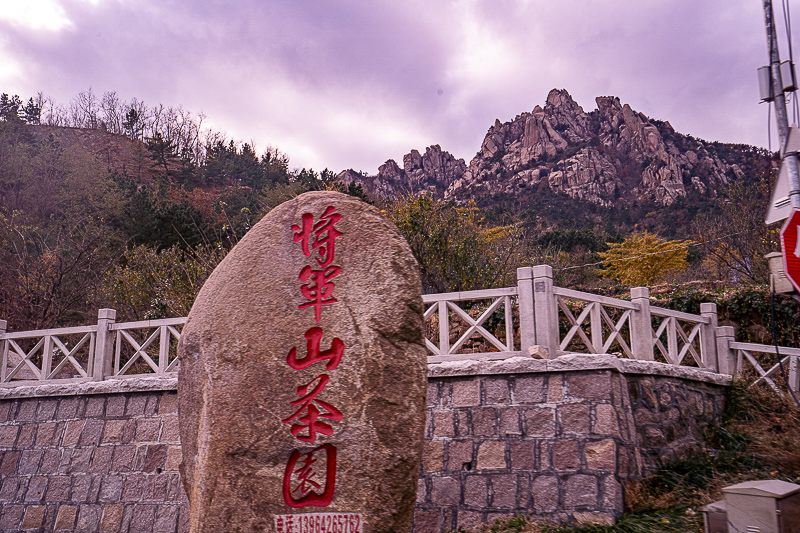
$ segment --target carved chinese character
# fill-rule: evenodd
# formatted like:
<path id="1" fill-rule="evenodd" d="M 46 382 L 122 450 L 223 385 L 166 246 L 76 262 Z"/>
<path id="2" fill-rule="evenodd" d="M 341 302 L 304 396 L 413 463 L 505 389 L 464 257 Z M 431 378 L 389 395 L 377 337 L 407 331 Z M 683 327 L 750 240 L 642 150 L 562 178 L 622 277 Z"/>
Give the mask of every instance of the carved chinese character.
<path id="1" fill-rule="evenodd" d="M 343 216 L 335 212 L 336 208 L 332 206 L 328 206 L 318 222 L 314 223 L 313 214 L 307 213 L 302 214 L 302 228 L 297 225 L 292 225 L 292 230 L 296 232 L 293 237 L 294 242 L 300 242 L 304 255 L 311 256 L 311 249 L 316 250 L 318 255 L 316 259 L 321 268 L 325 268 L 333 262 L 335 254 L 335 240 L 342 235 L 334 226 Z M 314 237 L 313 243 L 311 239 L 312 233 Z"/>
<path id="2" fill-rule="evenodd" d="M 344 416 L 339 410 L 330 404 L 316 398 L 325 388 L 329 381 L 329 377 L 324 373 L 307 384 L 297 387 L 297 394 L 303 396 L 290 404 L 299 408 L 294 414 L 282 421 L 285 425 L 297 419 L 297 422 L 290 427 L 291 434 L 299 440 L 306 442 L 316 442 L 317 433 L 328 436 L 333 434 L 333 427 L 320 420 L 322 418 L 340 422 Z M 316 380 L 320 380 L 309 393 L 308 390 Z M 298 436 L 299 432 L 308 429 L 308 434 Z"/>
<path id="3" fill-rule="evenodd" d="M 300 508 L 310 506 L 326 507 L 331 503 L 335 488 L 337 448 L 331 444 L 324 444 L 304 454 L 297 450 L 292 451 L 284 473 L 283 486 L 283 494 L 286 505 L 295 508 Z M 320 458 L 324 460 L 324 479 L 320 478 L 314 466 Z"/>
<path id="4" fill-rule="evenodd" d="M 337 266 L 330 266 L 322 270 L 314 270 L 311 266 L 306 266 L 300 271 L 299 280 L 304 282 L 310 281 L 301 287 L 302 296 L 311 301 L 298 306 L 299 309 L 313 307 L 315 312 L 315 319 L 318 323 L 321 318 L 321 306 L 339 301 L 331 295 L 336 285 L 330 281 L 341 273 L 342 269 Z"/>
<path id="5" fill-rule="evenodd" d="M 345 346 L 343 342 L 338 338 L 334 338 L 331 343 L 331 347 L 326 350 L 320 350 L 321 340 L 324 334 L 322 328 L 318 327 L 313 327 L 305 332 L 304 336 L 307 342 L 307 356 L 301 359 L 297 359 L 297 348 L 292 348 L 287 357 L 287 364 L 296 370 L 302 370 L 313 364 L 314 362 L 328 360 L 326 367 L 329 371 L 337 368 L 341 360 Z"/>

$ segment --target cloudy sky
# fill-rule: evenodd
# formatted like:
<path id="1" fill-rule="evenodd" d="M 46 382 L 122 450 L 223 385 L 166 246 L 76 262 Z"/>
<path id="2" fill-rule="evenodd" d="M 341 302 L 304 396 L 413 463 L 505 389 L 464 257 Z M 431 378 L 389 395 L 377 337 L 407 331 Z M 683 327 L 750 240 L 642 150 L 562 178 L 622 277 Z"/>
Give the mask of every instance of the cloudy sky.
<path id="1" fill-rule="evenodd" d="M 238 140 L 254 141 L 259 151 L 271 145 L 290 155 L 292 167 L 349 168 L 375 173 L 383 161 L 435 144 L 468 161 L 474 156 L 489 126 L 543 104 L 550 89 L 564 87 L 587 112 L 595 108 L 594 97 L 612 94 L 649 116 L 668 121 L 679 131 L 709 140 L 767 145 L 767 107 L 759 104 L 756 69 L 768 61 L 761 0 L 226 0 L 0 0 L 0 91 L 28 98 L 40 91 L 65 105 L 80 91 L 116 91 L 124 101 L 133 98 L 205 113 L 207 124 Z M 776 2 L 776 17 L 782 19 L 781 2 Z"/>

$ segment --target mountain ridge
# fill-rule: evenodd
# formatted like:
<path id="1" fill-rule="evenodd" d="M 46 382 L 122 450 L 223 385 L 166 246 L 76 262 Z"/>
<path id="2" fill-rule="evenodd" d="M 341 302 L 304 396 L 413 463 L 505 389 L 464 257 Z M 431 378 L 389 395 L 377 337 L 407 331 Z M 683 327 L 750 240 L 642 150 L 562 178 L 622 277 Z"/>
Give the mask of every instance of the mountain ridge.
<path id="1" fill-rule="evenodd" d="M 403 168 L 390 158 L 373 176 L 347 169 L 337 176 L 345 183 L 357 182 L 372 194 L 392 198 L 405 194 L 426 193 L 461 204 L 474 199 L 479 205 L 493 206 L 496 198 L 548 192 L 600 208 L 627 208 L 639 205 L 670 208 L 690 197 L 701 203 L 713 200 L 721 189 L 748 175 L 755 177 L 769 167 L 770 156 L 766 150 L 746 145 L 709 142 L 676 132 L 669 122 L 652 119 L 624 104 L 615 96 L 596 97 L 597 108 L 586 113 L 564 89 L 552 89 L 543 105 L 503 123 L 498 118 L 488 130 L 478 151 L 468 164 L 436 145 L 429 146 L 423 154 L 414 149 L 403 158 Z"/>

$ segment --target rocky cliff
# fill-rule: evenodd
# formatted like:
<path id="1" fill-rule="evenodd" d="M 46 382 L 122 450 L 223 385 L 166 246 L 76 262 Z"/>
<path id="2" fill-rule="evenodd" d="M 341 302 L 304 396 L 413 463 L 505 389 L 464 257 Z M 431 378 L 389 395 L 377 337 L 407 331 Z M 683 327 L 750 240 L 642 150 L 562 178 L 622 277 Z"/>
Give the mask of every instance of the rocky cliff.
<path id="1" fill-rule="evenodd" d="M 428 148 L 423 155 L 414 149 L 404 157 L 402 169 L 394 160 L 387 161 L 373 177 L 345 170 L 339 177 L 345 182 L 358 181 L 371 193 L 393 198 L 399 194 L 426 192 L 459 202 L 474 199 L 481 201 L 495 197 L 541 192 L 543 188 L 603 207 L 649 203 L 668 207 L 693 192 L 712 198 L 719 188 L 745 173 L 736 157 L 730 157 L 730 151 L 720 150 L 718 143 L 710 143 L 676 133 L 669 123 L 651 119 L 612 96 L 597 97 L 597 110 L 586 113 L 566 91 L 553 89 L 544 104 L 503 123 L 498 120 L 490 127 L 478 152 L 468 165 L 435 145 Z"/>

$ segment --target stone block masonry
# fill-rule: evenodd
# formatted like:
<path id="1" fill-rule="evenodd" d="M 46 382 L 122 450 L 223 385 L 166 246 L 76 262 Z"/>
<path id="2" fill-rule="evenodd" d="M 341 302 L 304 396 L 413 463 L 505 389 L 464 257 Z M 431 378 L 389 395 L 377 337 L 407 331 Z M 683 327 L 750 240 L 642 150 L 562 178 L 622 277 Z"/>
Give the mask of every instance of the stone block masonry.
<path id="1" fill-rule="evenodd" d="M 178 431 L 176 394 L 173 390 L 0 399 L 0 532 L 32 531 L 61 532 L 163 532 L 188 531 L 188 507 L 178 471 L 181 450 Z M 166 388 L 175 388 L 173 379 Z"/>
<path id="2" fill-rule="evenodd" d="M 622 483 L 643 475 L 665 459 L 697 442 L 704 427 L 720 421 L 728 377 L 655 363 L 621 360 L 608 356 L 564 356 L 554 360 L 513 359 L 502 361 L 475 361 L 429 365 L 425 448 L 418 486 L 414 533 L 438 533 L 521 514 L 559 520 L 612 521 L 623 509 Z M 0 532 L 144 532 L 169 533 L 188 531 L 188 505 L 177 470 L 181 455 L 177 427 L 176 380 L 151 378 L 0 389 Z"/>

